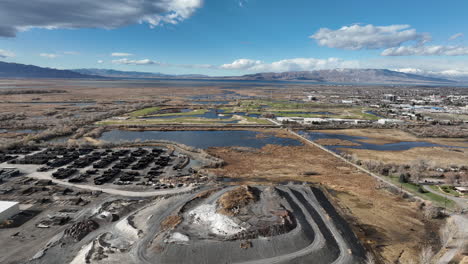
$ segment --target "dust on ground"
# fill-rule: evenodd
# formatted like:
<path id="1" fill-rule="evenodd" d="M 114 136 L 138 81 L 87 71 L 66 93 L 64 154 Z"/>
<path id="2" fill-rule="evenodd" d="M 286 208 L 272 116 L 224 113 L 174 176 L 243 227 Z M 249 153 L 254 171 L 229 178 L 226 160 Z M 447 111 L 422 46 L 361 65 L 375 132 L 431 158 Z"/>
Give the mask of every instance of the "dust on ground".
<path id="1" fill-rule="evenodd" d="M 223 168 L 211 169 L 212 172 L 222 177 L 240 178 L 248 181 L 254 179 L 265 179 L 269 181 L 278 182 L 291 180 L 313 182 L 322 184 L 329 188 L 337 205 L 342 209 L 358 235 L 366 244 L 381 254 L 382 257 L 391 263 L 398 261 L 405 264 L 411 258 L 418 255 L 421 244 L 430 242 L 437 236 L 427 230 L 437 230 L 438 223 L 425 220 L 416 203 L 412 203 L 383 190 L 379 190 L 379 186 L 375 179 L 361 172 L 329 154 L 313 146 L 299 146 L 299 147 L 268 145 L 255 153 L 239 151 L 234 148 L 212 148 L 208 150 L 209 153 L 225 160 L 226 164 Z"/>

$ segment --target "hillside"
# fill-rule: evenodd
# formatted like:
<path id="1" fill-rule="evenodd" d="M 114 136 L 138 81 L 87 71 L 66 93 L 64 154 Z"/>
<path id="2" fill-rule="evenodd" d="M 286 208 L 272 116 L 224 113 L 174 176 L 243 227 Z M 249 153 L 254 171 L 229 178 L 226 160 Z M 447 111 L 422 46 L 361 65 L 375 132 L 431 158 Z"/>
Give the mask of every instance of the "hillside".
<path id="1" fill-rule="evenodd" d="M 99 76 L 117 78 L 205 78 L 209 77 L 205 75 L 192 74 L 184 75 L 172 75 L 160 73 L 141 72 L 133 71 L 121 71 L 109 69 L 104 69 L 87 68 L 83 69 L 76 69 L 70 70 L 82 74 Z"/>
<path id="2" fill-rule="evenodd" d="M 39 67 L 37 66 L 14 63 L 0 62 L 0 78 L 99 78 L 101 77 L 87 75 L 67 70 L 60 70 L 56 69 Z"/>
<path id="3" fill-rule="evenodd" d="M 394 84 L 403 83 L 422 83 L 426 84 L 433 83 L 454 83 L 454 81 L 441 78 L 430 77 L 419 75 L 399 72 L 383 69 L 335 69 L 333 70 L 303 71 L 297 72 L 269 73 L 260 73 L 241 76 L 240 78 L 246 80 L 282 80 L 286 81 L 291 80 L 305 80 L 319 82 L 348 83 L 396 83 Z"/>

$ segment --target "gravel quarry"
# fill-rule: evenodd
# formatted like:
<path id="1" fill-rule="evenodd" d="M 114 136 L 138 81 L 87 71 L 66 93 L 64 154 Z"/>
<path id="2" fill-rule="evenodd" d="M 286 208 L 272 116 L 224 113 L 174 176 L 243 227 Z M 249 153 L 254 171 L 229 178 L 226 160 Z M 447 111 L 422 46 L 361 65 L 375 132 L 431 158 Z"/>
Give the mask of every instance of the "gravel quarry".
<path id="1" fill-rule="evenodd" d="M 290 185 L 277 186 L 209 186 L 193 192 L 151 199 L 110 199 L 83 214 L 81 221 L 67 228 L 44 248 L 30 263 L 112 263 L 116 262 L 131 263 L 243 263 L 362 263 L 365 258 L 365 251 L 356 237 L 347 224 L 336 211 L 320 189 L 306 185 Z"/>

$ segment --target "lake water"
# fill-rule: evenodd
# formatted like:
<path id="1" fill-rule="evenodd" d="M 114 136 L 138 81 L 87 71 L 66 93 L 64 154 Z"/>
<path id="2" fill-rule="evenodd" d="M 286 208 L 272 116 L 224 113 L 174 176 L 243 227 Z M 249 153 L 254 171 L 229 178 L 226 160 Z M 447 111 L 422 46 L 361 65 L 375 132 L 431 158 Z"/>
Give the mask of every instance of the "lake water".
<path id="1" fill-rule="evenodd" d="M 304 136 L 312 141 L 320 139 L 337 139 L 350 141 L 361 145 L 358 146 L 341 146 L 337 145 L 327 146 L 323 146 L 326 148 L 338 152 L 339 148 L 366 149 L 370 150 L 385 151 L 400 151 L 407 150 L 418 147 L 435 147 L 458 148 L 464 148 L 462 147 L 458 147 L 436 144 L 430 142 L 418 141 L 410 142 L 404 141 L 395 143 L 383 144 L 374 144 L 363 142 L 361 140 L 370 139 L 366 137 L 352 136 L 341 134 L 335 134 L 325 133 L 306 131 L 300 131 L 299 134 Z"/>
<path id="2" fill-rule="evenodd" d="M 218 131 L 136 131 L 115 130 L 103 133 L 100 139 L 110 142 L 129 141 L 133 141 L 138 139 L 142 141 L 155 140 L 166 140 L 181 143 L 193 147 L 205 149 L 211 147 L 228 147 L 235 146 L 244 147 L 261 148 L 268 144 L 271 144 L 285 146 L 299 146 L 303 144 L 299 141 L 294 139 L 277 137 L 269 134 L 263 134 L 259 137 L 256 137 L 262 133 L 253 131 Z"/>
<path id="3" fill-rule="evenodd" d="M 369 114 L 382 118 L 386 118 L 386 117 L 377 113 L 373 111 L 366 111 L 365 113 Z"/>

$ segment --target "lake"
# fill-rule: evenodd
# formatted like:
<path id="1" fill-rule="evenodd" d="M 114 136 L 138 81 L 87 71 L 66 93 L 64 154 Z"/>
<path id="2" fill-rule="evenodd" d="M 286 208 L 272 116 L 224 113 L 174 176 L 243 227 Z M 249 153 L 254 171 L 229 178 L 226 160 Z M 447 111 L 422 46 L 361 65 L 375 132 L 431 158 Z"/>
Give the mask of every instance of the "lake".
<path id="1" fill-rule="evenodd" d="M 265 134 L 254 131 L 235 130 L 225 131 L 137 131 L 114 130 L 104 133 L 99 139 L 110 142 L 133 141 L 138 139 L 142 141 L 155 140 L 166 140 L 181 143 L 193 147 L 205 149 L 211 147 L 230 147 L 235 146 L 244 147 L 261 148 L 269 144 L 285 146 L 302 146 L 301 142 L 295 139 L 278 137 L 271 134 Z"/>

